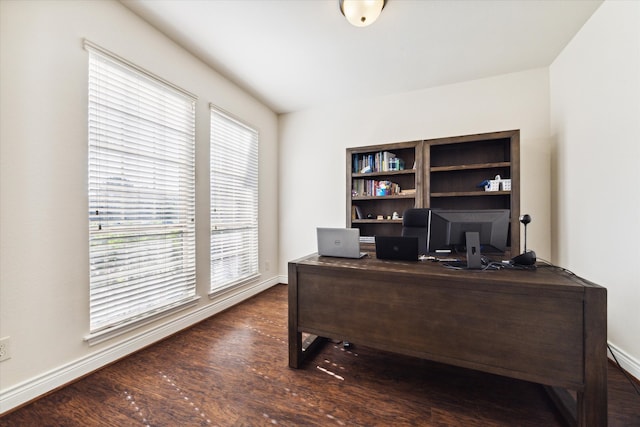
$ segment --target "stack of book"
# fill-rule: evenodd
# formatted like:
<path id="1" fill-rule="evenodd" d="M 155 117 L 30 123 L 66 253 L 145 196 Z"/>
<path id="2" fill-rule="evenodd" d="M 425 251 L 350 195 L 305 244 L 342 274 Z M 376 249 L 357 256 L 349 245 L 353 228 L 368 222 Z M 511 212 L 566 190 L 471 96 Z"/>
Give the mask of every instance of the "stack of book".
<path id="1" fill-rule="evenodd" d="M 404 170 L 404 161 L 396 156 L 395 154 L 387 151 L 382 151 L 380 152 L 360 155 L 354 154 L 352 162 L 352 169 L 354 173 L 360 173 L 383 172 L 399 170 Z"/>
<path id="2" fill-rule="evenodd" d="M 400 194 L 401 190 L 400 186 L 396 183 L 385 180 L 361 179 L 353 179 L 352 188 L 352 195 L 356 197 L 361 196 L 387 196 Z"/>

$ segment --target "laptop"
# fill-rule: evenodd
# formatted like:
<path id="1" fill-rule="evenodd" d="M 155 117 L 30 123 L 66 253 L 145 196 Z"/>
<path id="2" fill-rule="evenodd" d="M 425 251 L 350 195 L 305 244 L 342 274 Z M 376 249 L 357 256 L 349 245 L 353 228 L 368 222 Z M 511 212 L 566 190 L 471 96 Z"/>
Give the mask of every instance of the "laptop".
<path id="1" fill-rule="evenodd" d="M 322 256 L 326 256 L 348 258 L 361 258 L 367 255 L 366 252 L 360 252 L 360 230 L 356 228 L 329 228 L 317 227 L 317 236 L 318 254 Z"/>
<path id="2" fill-rule="evenodd" d="M 419 261 L 418 241 L 418 237 L 396 236 L 375 236 L 376 257 L 379 259 L 394 260 L 415 261 Z"/>

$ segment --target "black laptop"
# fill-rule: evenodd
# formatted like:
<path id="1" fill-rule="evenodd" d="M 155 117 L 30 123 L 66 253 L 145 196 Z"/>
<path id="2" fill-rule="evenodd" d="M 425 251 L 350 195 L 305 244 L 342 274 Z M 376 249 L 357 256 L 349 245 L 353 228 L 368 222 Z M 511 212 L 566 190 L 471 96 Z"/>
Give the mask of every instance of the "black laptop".
<path id="1" fill-rule="evenodd" d="M 393 260 L 418 261 L 418 237 L 396 236 L 375 236 L 376 258 L 380 259 Z"/>

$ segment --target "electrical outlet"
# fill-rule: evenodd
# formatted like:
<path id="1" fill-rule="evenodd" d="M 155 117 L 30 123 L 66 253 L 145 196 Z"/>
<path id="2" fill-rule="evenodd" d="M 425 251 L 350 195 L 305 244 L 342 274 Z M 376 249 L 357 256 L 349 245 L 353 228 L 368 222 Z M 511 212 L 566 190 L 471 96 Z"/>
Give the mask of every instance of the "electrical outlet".
<path id="1" fill-rule="evenodd" d="M 0 362 L 4 361 L 11 358 L 10 337 L 5 337 L 0 339 Z"/>

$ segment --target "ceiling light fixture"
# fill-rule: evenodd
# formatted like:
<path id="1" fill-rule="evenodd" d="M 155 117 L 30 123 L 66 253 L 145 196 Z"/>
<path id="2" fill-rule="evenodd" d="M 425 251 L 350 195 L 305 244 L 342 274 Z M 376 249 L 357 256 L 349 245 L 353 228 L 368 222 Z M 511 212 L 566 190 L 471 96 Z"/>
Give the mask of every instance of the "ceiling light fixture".
<path id="1" fill-rule="evenodd" d="M 357 27 L 363 27 L 372 24 L 379 16 L 386 3 L 386 0 L 339 0 L 339 4 L 341 12 L 346 18 L 348 22 Z"/>

